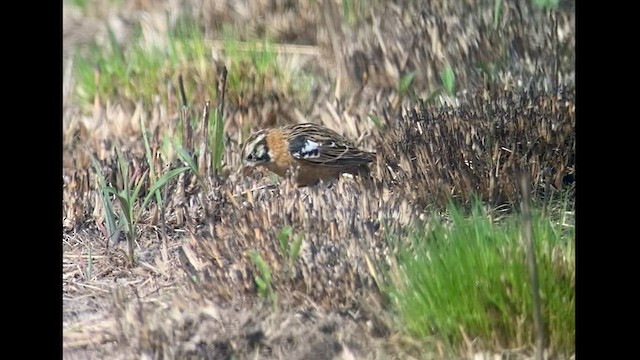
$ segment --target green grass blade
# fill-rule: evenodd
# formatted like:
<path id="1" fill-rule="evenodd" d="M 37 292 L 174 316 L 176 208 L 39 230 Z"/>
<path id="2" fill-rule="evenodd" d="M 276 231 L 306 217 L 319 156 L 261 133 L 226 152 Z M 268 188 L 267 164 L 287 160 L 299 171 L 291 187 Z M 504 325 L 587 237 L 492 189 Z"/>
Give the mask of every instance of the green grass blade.
<path id="1" fill-rule="evenodd" d="M 455 95 L 455 76 L 454 72 L 452 68 L 449 64 L 447 64 L 441 74 L 441 79 L 443 83 L 444 88 L 448 95 L 453 96 Z"/>
<path id="2" fill-rule="evenodd" d="M 172 170 L 163 175 L 151 188 L 148 193 L 143 202 L 141 209 L 146 207 L 147 203 L 149 202 L 153 195 L 155 193 L 162 187 L 170 180 L 178 175 L 183 172 L 189 170 L 189 167 L 181 167 Z"/>
<path id="3" fill-rule="evenodd" d="M 125 58 L 118 41 L 113 31 L 110 26 L 107 26 L 108 37 L 111 50 L 114 55 L 120 62 L 125 63 Z"/>
<path id="4" fill-rule="evenodd" d="M 253 250 L 254 251 L 251 251 L 249 255 L 251 260 L 258 269 L 264 280 L 264 282 L 270 286 L 271 282 L 271 276 L 268 265 L 266 263 L 262 257 L 257 251 Z"/>
<path id="5" fill-rule="evenodd" d="M 214 113 L 213 130 L 213 145 L 212 143 L 213 154 L 212 159 L 213 163 L 213 167 L 216 173 L 221 170 L 222 164 L 222 159 L 224 152 L 224 136 L 223 132 L 224 126 L 224 122 L 222 116 L 222 114 L 218 114 L 217 109 Z"/>
<path id="6" fill-rule="evenodd" d="M 555 9 L 557 8 L 559 4 L 559 0 L 533 0 L 534 4 L 543 9 Z"/>
<path id="7" fill-rule="evenodd" d="M 403 76 L 400 80 L 398 88 L 398 93 L 402 94 L 406 93 L 410 86 L 412 84 L 416 74 L 414 73 L 416 72 L 412 71 Z"/>
<path id="8" fill-rule="evenodd" d="M 104 186 L 102 189 L 104 192 L 109 194 L 112 195 L 118 196 L 119 194 L 118 190 L 114 187 L 110 186 Z"/>
<path id="9" fill-rule="evenodd" d="M 303 232 L 298 233 L 295 238 L 292 246 L 290 250 L 290 259 L 293 264 L 297 259 L 301 246 L 304 234 Z"/>
<path id="10" fill-rule="evenodd" d="M 123 191 L 116 193 L 116 198 L 119 202 L 121 208 L 121 212 L 123 213 L 125 221 L 127 222 L 127 225 L 131 224 L 131 213 L 129 212 L 130 206 L 130 197 Z"/>
<path id="11" fill-rule="evenodd" d="M 493 21 L 494 29 L 497 29 L 501 19 L 502 7 L 502 0 L 494 0 L 493 17 Z"/>
<path id="12" fill-rule="evenodd" d="M 131 195 L 131 200 L 136 202 L 137 198 L 138 200 L 139 194 L 148 174 L 149 170 L 147 169 L 138 180 L 135 187 L 133 192 Z"/>
<path id="13" fill-rule="evenodd" d="M 197 181 L 205 190 L 205 192 L 208 192 L 207 188 L 207 184 L 205 183 L 203 178 L 200 173 L 198 165 L 196 161 L 179 143 L 173 142 L 174 149 L 180 158 L 187 164 L 190 169 L 196 176 Z"/>
<path id="14" fill-rule="evenodd" d="M 142 133 L 146 159 L 149 167 L 149 175 L 150 183 L 152 187 L 156 184 L 157 180 L 157 175 L 155 169 L 155 163 L 149 140 L 148 130 L 145 123 L 143 117 L 140 117 L 141 129 Z M 156 204 L 162 209 L 162 197 L 160 191 L 155 190 L 154 192 L 156 199 Z"/>
<path id="15" fill-rule="evenodd" d="M 289 251 L 289 237 L 292 231 L 292 227 L 288 225 L 285 225 L 281 230 L 278 235 L 277 237 L 279 241 L 281 250 L 283 254 L 287 254 Z"/>
<path id="16" fill-rule="evenodd" d="M 126 158 L 122 152 L 120 147 L 117 143 L 115 146 L 117 156 L 116 160 L 118 164 L 119 174 L 121 178 L 123 186 L 123 191 L 129 196 L 130 192 L 129 171 L 129 166 L 128 162 Z"/>
<path id="17" fill-rule="evenodd" d="M 382 129 L 382 123 L 379 116 L 377 115 L 371 115 L 367 117 L 373 122 L 377 129 Z"/>
<path id="18" fill-rule="evenodd" d="M 180 145 L 175 142 L 173 144 L 175 150 L 181 159 L 181 160 L 185 162 L 192 171 L 197 175 L 199 175 L 198 167 L 196 162 L 194 158 Z"/>
<path id="19" fill-rule="evenodd" d="M 119 229 L 116 222 L 115 214 L 109 196 L 111 194 L 116 196 L 117 192 L 113 187 L 106 185 L 106 180 L 103 175 L 101 169 L 99 162 L 93 153 L 91 153 L 91 160 L 97 175 L 99 189 L 100 191 L 100 199 L 103 207 L 108 235 L 108 241 L 112 243 L 112 238 L 117 235 Z"/>
<path id="20" fill-rule="evenodd" d="M 258 275 L 254 276 L 254 280 L 258 288 L 258 293 L 260 297 L 266 298 L 268 295 L 268 288 L 266 282 Z"/>

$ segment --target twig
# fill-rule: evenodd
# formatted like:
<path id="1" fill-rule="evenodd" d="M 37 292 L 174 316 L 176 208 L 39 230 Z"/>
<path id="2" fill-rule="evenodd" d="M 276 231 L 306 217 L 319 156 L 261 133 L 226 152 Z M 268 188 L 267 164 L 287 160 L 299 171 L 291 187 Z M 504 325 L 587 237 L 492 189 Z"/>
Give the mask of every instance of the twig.
<path id="1" fill-rule="evenodd" d="M 235 198 L 229 189 L 225 189 L 225 192 L 228 198 L 232 203 L 237 210 L 239 211 L 242 209 L 241 207 L 235 199 Z"/>
<path id="2" fill-rule="evenodd" d="M 185 188 L 186 176 L 184 172 L 179 174 L 176 186 L 176 197 L 174 198 L 175 210 L 177 225 L 180 226 L 184 223 L 186 215 L 186 203 Z M 183 76 L 180 73 L 179 78 L 179 87 L 182 105 L 180 117 L 183 125 L 183 146 L 189 153 L 192 148 L 190 145 L 191 139 L 191 128 L 188 119 L 188 110 L 185 90 L 184 89 Z"/>
<path id="3" fill-rule="evenodd" d="M 338 22 L 340 16 L 333 1 L 323 2 L 322 14 L 325 27 L 329 34 L 330 43 L 332 48 L 336 67 L 336 86 L 334 94 L 334 99 L 339 99 L 341 96 L 341 85 L 345 82 L 347 87 L 350 87 L 349 79 L 346 75 L 347 72 L 342 50 L 341 43 L 343 36 L 341 26 Z"/>
<path id="4" fill-rule="evenodd" d="M 224 104 L 226 88 L 227 73 L 228 73 L 226 66 L 223 66 L 222 71 L 218 85 L 218 92 L 217 96 L 218 100 L 217 111 L 218 111 L 219 119 L 223 119 L 224 109 Z"/>
<path id="5" fill-rule="evenodd" d="M 178 180 L 176 186 L 176 195 L 173 199 L 174 206 L 175 210 L 176 222 L 177 227 L 181 227 L 184 223 L 187 216 L 186 204 L 185 185 L 186 177 L 185 172 L 181 172 L 178 176 Z"/>
<path id="6" fill-rule="evenodd" d="M 222 128 L 222 122 L 224 118 L 224 106 L 226 87 L 227 74 L 227 70 L 226 66 L 223 66 L 218 83 L 217 92 L 217 112 L 215 120 L 215 126 L 214 137 L 213 141 L 214 147 L 213 159 L 214 177 L 217 178 L 218 172 L 220 164 L 218 160 L 221 154 L 217 153 L 220 151 L 219 144 L 224 140 L 217 137 L 222 137 L 222 132 L 219 131 L 219 128 Z"/>
<path id="7" fill-rule="evenodd" d="M 209 162 L 207 160 L 210 155 L 208 148 L 208 138 L 209 124 L 210 102 L 206 101 L 204 106 L 202 120 L 201 125 L 202 133 L 200 147 L 200 152 L 198 162 L 199 173 L 204 177 L 202 178 L 208 178 L 210 174 L 210 167 L 206 166 Z"/>
<path id="8" fill-rule="evenodd" d="M 558 42 L 558 24 L 557 13 L 554 8 L 551 11 L 552 20 L 554 23 L 553 32 L 553 36 L 554 60 L 553 85 L 553 91 L 556 95 L 558 90 L 559 66 L 559 62 L 558 57 L 559 59 Z"/>
<path id="9" fill-rule="evenodd" d="M 75 283 L 75 285 L 87 288 L 105 293 L 110 293 L 110 291 L 108 290 L 103 289 L 99 287 L 90 285 L 89 284 L 79 283 Z"/>
<path id="10" fill-rule="evenodd" d="M 184 148 L 188 151 L 192 149 L 191 143 L 192 135 L 192 131 L 188 117 L 188 108 L 185 89 L 184 88 L 183 78 L 181 74 L 179 76 L 179 86 L 181 97 L 182 104 L 181 113 L 181 118 L 183 126 L 183 144 Z"/>
<path id="11" fill-rule="evenodd" d="M 160 221 L 162 241 L 162 250 L 161 252 L 164 263 L 167 264 L 168 260 L 167 233 L 166 232 L 166 218 L 165 216 L 167 200 L 168 193 L 167 188 L 165 184 L 163 194 L 163 199 L 160 210 Z"/>
<path id="12" fill-rule="evenodd" d="M 77 254 L 65 254 L 64 253 L 63 258 L 76 258 L 87 259 L 91 256 L 87 255 Z M 94 259 L 107 258 L 109 257 L 105 255 L 92 255 L 91 257 Z"/>

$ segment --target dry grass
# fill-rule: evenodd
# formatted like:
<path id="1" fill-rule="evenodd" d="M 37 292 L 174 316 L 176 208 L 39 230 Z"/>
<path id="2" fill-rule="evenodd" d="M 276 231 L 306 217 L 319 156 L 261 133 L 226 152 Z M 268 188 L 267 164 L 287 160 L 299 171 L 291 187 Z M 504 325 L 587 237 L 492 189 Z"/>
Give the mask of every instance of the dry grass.
<path id="1" fill-rule="evenodd" d="M 477 92 L 468 96 L 459 107 L 441 110 L 422 107 L 408 110 L 408 114 L 394 126 L 386 129 L 383 137 L 378 166 L 382 171 L 381 182 L 389 184 L 397 184 L 403 194 L 410 196 L 412 201 L 424 205 L 435 203 L 445 206 L 452 198 L 457 202 L 467 203 L 474 193 L 490 205 L 497 206 L 506 203 L 514 203 L 518 200 L 520 172 L 526 171 L 530 173 L 535 188 L 543 188 L 545 183 L 559 190 L 573 176 L 575 160 L 575 103 L 570 89 L 558 97 L 516 90 L 496 92 L 490 97 Z"/>
<path id="2" fill-rule="evenodd" d="M 339 2 L 302 2 L 292 6 L 283 1 L 191 1 L 193 8 L 178 8 L 174 1 L 131 1 L 123 8 L 102 4 L 88 17 L 77 16 L 65 5 L 65 52 L 82 51 L 86 40 L 104 37 L 104 29 L 94 26 L 96 19 L 126 19 L 125 23 L 141 22 L 144 30 L 162 40 L 165 33 L 157 17 L 188 12 L 210 34 L 218 34 L 220 21 L 238 25 L 255 35 L 267 32 L 280 44 L 280 59 L 317 76 L 309 101 L 303 108 L 296 94 L 257 91 L 225 102 L 225 171 L 220 178 L 207 178 L 207 193 L 191 174 L 162 190 L 169 194 L 164 209 L 151 205 L 140 221 L 135 267 L 127 266 L 123 245 L 107 246 L 102 211 L 90 154 L 96 155 L 107 178 L 117 184 L 114 144 L 120 143 L 134 175 L 148 170 L 140 134 L 140 118 L 147 124 L 157 169 L 178 166 L 175 154 L 162 148 L 163 138 L 175 135 L 179 116 L 175 90 L 151 105 L 97 98 L 91 113 L 84 112 L 68 95 L 64 108 L 63 275 L 64 353 L 66 358 L 103 358 L 322 359 L 437 358 L 445 355 L 434 344 L 415 344 L 398 333 L 385 309 L 388 303 L 377 287 L 395 250 L 386 240 L 389 233 L 402 237 L 408 225 L 422 222 L 426 209 L 436 209 L 452 198 L 465 205 L 476 192 L 491 207 L 518 202 L 518 172 L 528 170 L 536 188 L 560 189 L 573 176 L 575 160 L 574 45 L 575 20 L 571 4 L 557 14 L 560 52 L 548 40 L 553 19 L 527 3 L 505 4 L 498 31 L 493 26 L 491 7 L 474 3 L 396 1 L 363 14 L 360 23 L 350 25 L 341 20 Z M 287 179 L 274 185 L 270 175 L 258 172 L 250 178 L 238 177 L 239 145 L 250 129 L 300 121 L 320 122 L 357 141 L 360 147 L 381 153 L 369 179 L 344 178 L 331 186 L 298 189 Z M 255 268 L 247 253 L 257 249 L 269 266 L 280 301 L 278 310 L 256 299 Z M 426 98 L 440 85 L 439 72 L 449 63 L 455 71 L 457 88 L 467 90 L 455 99 L 441 96 L 438 106 L 418 104 L 411 96 Z M 277 235 L 285 225 L 305 234 L 300 255 L 293 268 L 280 250 Z M 398 94 L 399 79 L 410 71 L 416 72 L 410 94 Z M 555 62 L 561 82 L 567 84 L 559 96 L 548 91 L 555 78 Z M 502 63 L 501 71 L 491 74 L 477 70 L 479 64 Z M 198 115 L 203 105 L 195 101 L 190 111 Z M 378 129 L 369 116 L 380 117 L 382 129 Z M 117 36 L 127 43 L 127 27 Z M 311 46 L 301 51 L 289 45 Z M 211 35 L 212 47 L 220 39 Z M 223 61 L 212 65 L 217 72 Z M 445 101 L 455 107 L 439 106 Z"/>

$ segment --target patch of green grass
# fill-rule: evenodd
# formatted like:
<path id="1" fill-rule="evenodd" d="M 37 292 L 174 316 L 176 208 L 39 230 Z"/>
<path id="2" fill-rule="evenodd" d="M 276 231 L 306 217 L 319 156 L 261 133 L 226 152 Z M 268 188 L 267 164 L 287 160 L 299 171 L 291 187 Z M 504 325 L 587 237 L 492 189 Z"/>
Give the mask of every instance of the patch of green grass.
<path id="1" fill-rule="evenodd" d="M 276 292 L 273 287 L 271 274 L 269 267 L 260 254 L 257 250 L 252 250 L 249 254 L 250 259 L 258 271 L 258 273 L 254 275 L 254 280 L 258 288 L 258 293 L 260 297 L 271 300 L 274 307 L 277 307 L 278 301 L 278 297 Z"/>
<path id="2" fill-rule="evenodd" d="M 220 172 L 223 166 L 222 159 L 224 151 L 224 123 L 223 114 L 219 114 L 218 111 L 214 111 L 212 115 L 214 118 L 210 125 L 211 128 L 209 133 L 211 133 L 209 145 L 209 148 L 212 149 L 212 166 L 216 175 Z"/>
<path id="3" fill-rule="evenodd" d="M 66 2 L 81 9 L 85 9 L 87 5 L 87 0 L 67 0 Z"/>
<path id="4" fill-rule="evenodd" d="M 494 29 L 497 29 L 502 17 L 502 0 L 494 0 L 494 4 L 493 13 L 492 13 Z"/>
<path id="5" fill-rule="evenodd" d="M 102 171 L 101 165 L 95 155 L 91 154 L 92 164 L 97 175 L 98 186 L 101 203 L 103 211 L 103 215 L 106 227 L 106 232 L 105 237 L 109 244 L 115 243 L 119 237 L 119 233 L 123 225 L 118 223 L 116 213 L 111 201 L 111 193 L 108 189 L 109 185 Z"/>
<path id="6" fill-rule="evenodd" d="M 383 128 L 382 121 L 379 115 L 372 114 L 367 117 L 373 122 L 377 129 L 381 129 Z"/>
<path id="7" fill-rule="evenodd" d="M 449 211 L 451 222 L 447 224 L 435 217 L 423 228 L 415 228 L 408 240 L 410 245 L 404 246 L 400 253 L 397 266 L 392 269 L 393 297 L 396 301 L 401 319 L 409 333 L 419 338 L 435 339 L 450 348 L 462 348 L 465 338 L 481 340 L 477 343 L 490 348 L 517 348 L 523 346 L 531 346 L 536 342 L 532 314 L 532 293 L 521 238 L 521 221 L 517 215 L 508 216 L 498 224 L 492 223 L 486 213 L 477 204 L 469 217 L 452 207 Z M 534 214 L 533 227 L 537 255 L 543 319 L 550 349 L 559 353 L 572 354 L 575 349 L 575 234 L 573 228 L 566 229 L 560 224 Z"/>
<path id="8" fill-rule="evenodd" d="M 342 14 L 348 25 L 352 26 L 357 25 L 360 21 L 364 21 L 370 14 L 371 5 L 369 0 L 342 0 Z"/>
<path id="9" fill-rule="evenodd" d="M 559 4 L 559 0 L 533 0 L 533 3 L 537 5 L 539 7 L 543 9 L 553 9 L 557 8 Z"/>
<path id="10" fill-rule="evenodd" d="M 233 28 L 229 26 L 223 26 L 224 54 L 228 68 L 228 91 L 230 99 L 245 95 L 256 94 L 263 95 L 275 92 L 282 94 L 296 94 L 303 102 L 305 98 L 298 95 L 308 93 L 313 81 L 311 77 L 302 72 L 298 64 L 294 63 L 284 62 L 279 58 L 279 54 L 273 40 L 269 37 L 260 38 L 250 37 L 243 41 L 239 41 Z"/>
<path id="11" fill-rule="evenodd" d="M 400 96 L 404 96 L 407 92 L 412 84 L 415 77 L 415 72 L 411 71 L 402 76 L 399 82 L 398 89 Z"/>
<path id="12" fill-rule="evenodd" d="M 117 176 L 120 186 L 107 183 L 97 159 L 92 155 L 93 164 L 98 176 L 100 194 L 107 224 L 108 240 L 112 241 L 112 237 L 116 237 L 120 229 L 124 229 L 128 247 L 128 260 L 130 264 L 134 264 L 134 249 L 137 239 L 137 224 L 142 213 L 154 196 L 159 203 L 161 199 L 160 189 L 170 180 L 190 168 L 186 167 L 176 168 L 168 171 L 158 178 L 155 173 L 151 185 L 147 183 L 148 169 L 141 174 L 130 174 L 130 163 L 118 145 L 116 145 L 117 161 Z M 119 208 L 119 213 L 116 217 L 116 210 L 112 198 L 116 198 Z M 147 159 L 153 158 L 147 154 Z"/>
<path id="13" fill-rule="evenodd" d="M 197 26 L 194 20 L 185 17 L 176 22 L 165 41 L 153 42 L 154 35 L 144 34 L 140 26 L 135 29 L 133 37 L 124 44 L 118 42 L 110 30 L 107 46 L 91 45 L 88 52 L 76 54 L 74 61 L 77 80 L 76 94 L 78 102 L 90 111 L 96 95 L 114 102 L 126 101 L 133 103 L 141 100 L 148 105 L 156 95 L 165 100 L 169 83 L 177 90 L 177 78 L 180 73 L 185 79 L 186 91 L 195 106 L 201 104 L 207 99 L 214 102 L 217 78 L 220 71 L 212 59 L 213 42 L 205 39 L 204 30 Z M 307 94 L 313 80 L 299 70 L 298 63 L 286 64 L 282 62 L 271 38 L 250 38 L 240 42 L 238 31 L 229 25 L 223 25 L 223 47 L 221 53 L 228 68 L 227 93 L 229 101 L 255 94 L 262 95 L 277 92 L 283 94 Z"/>
<path id="14" fill-rule="evenodd" d="M 142 99 L 145 103 L 150 103 L 154 95 L 166 95 L 168 82 L 175 78 L 183 67 L 190 69 L 189 76 L 197 78 L 206 82 L 213 77 L 214 70 L 209 58 L 203 34 L 194 26 L 192 31 L 188 36 L 182 32 L 176 35 L 170 34 L 165 46 L 146 41 L 139 27 L 136 31 L 131 42 L 122 46 L 110 30 L 108 46 L 92 45 L 87 54 L 76 54 L 74 63 L 78 82 L 76 92 L 79 101 L 82 105 L 89 106 L 96 95 L 112 101 L 123 101 L 135 102 Z"/>
<path id="15" fill-rule="evenodd" d="M 173 148 L 176 152 L 178 156 L 188 167 L 193 173 L 195 175 L 198 182 L 203 189 L 208 189 L 203 175 L 200 171 L 196 158 L 189 153 L 182 145 L 177 139 L 174 139 L 173 143 Z"/>
<path id="16" fill-rule="evenodd" d="M 440 78 L 442 85 L 433 90 L 424 100 L 425 103 L 431 103 L 435 101 L 438 96 L 444 93 L 452 97 L 456 96 L 455 95 L 455 74 L 452 67 L 447 63 L 440 73 Z M 409 73 L 400 81 L 399 92 L 401 95 L 407 92 L 410 86 L 413 79 L 413 73 Z M 412 96 L 413 100 L 418 100 L 413 96 Z"/>
<path id="17" fill-rule="evenodd" d="M 288 225 L 283 227 L 278 235 L 278 238 L 283 256 L 286 258 L 290 267 L 293 267 L 298 257 L 304 234 L 303 232 L 297 233 L 294 237 L 293 242 L 289 241 L 292 234 L 292 227 Z"/>
<path id="18" fill-rule="evenodd" d="M 451 67 L 448 63 L 440 74 L 444 89 L 449 96 L 454 96 L 455 94 L 455 74 L 452 67 Z"/>
<path id="19" fill-rule="evenodd" d="M 66 5 L 71 5 L 76 7 L 80 9 L 85 14 L 95 15 L 96 13 L 100 13 L 104 8 L 112 5 L 117 6 L 121 6 L 124 0 L 105 0 L 99 1 L 77 0 L 65 0 Z"/>
<path id="20" fill-rule="evenodd" d="M 264 260 L 260 253 L 256 250 L 249 251 L 249 258 L 257 270 L 253 277 L 256 284 L 259 296 L 271 301 L 272 305 L 276 308 L 278 307 L 278 295 L 273 285 L 272 278 L 272 274 L 268 265 Z M 277 237 L 282 255 L 286 262 L 285 266 L 282 270 L 286 276 L 293 276 L 294 272 L 293 270 L 301 248 L 304 232 L 299 232 L 294 235 L 292 227 L 286 224 L 277 235 Z"/>

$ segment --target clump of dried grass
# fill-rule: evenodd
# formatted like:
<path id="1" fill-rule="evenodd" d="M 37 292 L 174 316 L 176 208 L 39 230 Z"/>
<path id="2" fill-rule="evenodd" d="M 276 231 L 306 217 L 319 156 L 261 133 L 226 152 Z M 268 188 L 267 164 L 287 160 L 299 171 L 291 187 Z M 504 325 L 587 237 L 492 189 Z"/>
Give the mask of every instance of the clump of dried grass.
<path id="1" fill-rule="evenodd" d="M 318 46 L 326 51 L 331 61 L 324 70 L 336 78 L 336 95 L 363 96 L 358 92 L 365 88 L 364 98 L 375 99 L 381 89 L 398 89 L 398 84 L 406 74 L 413 73 L 412 91 L 425 99 L 441 85 L 440 74 L 447 64 L 454 70 L 458 84 L 464 84 L 463 88 L 478 88 L 497 89 L 500 85 L 535 82 L 536 87 L 550 89 L 557 83 L 574 83 L 575 55 L 575 13 L 572 8 L 574 2 L 566 2 L 559 11 L 551 13 L 543 11 L 532 2 L 501 2 L 500 16 L 495 17 L 493 3 L 433 1 L 421 2 L 409 1 L 375 2 L 363 12 L 357 25 L 350 26 L 332 19 L 344 18 L 340 6 L 330 1 L 320 4 L 322 27 L 316 38 Z M 391 101 L 393 115 L 401 110 L 399 101 Z"/>
<path id="2" fill-rule="evenodd" d="M 125 345 L 120 353 L 127 356 L 167 359 L 179 358 L 196 359 L 246 359 L 250 358 L 273 359 L 374 359 L 382 350 L 369 351 L 375 345 L 381 342 L 380 336 L 371 336 L 372 327 L 357 319 L 362 315 L 346 316 L 326 312 L 312 305 L 308 305 L 289 308 L 285 311 L 274 311 L 272 307 L 259 302 L 236 299 L 225 304 L 220 304 L 204 298 L 196 299 L 187 299 L 175 297 L 170 307 L 147 306 L 134 301 L 127 304 L 117 300 L 116 316 L 119 322 L 120 341 Z"/>
<path id="3" fill-rule="evenodd" d="M 514 204 L 519 198 L 519 177 L 522 172 L 528 172 L 536 189 L 548 185 L 555 189 L 561 189 L 567 180 L 573 176 L 575 161 L 575 105 L 573 89 L 566 89 L 557 96 L 531 90 L 500 91 L 490 98 L 478 93 L 468 95 L 457 108 L 428 108 L 424 104 L 408 109 L 407 113 L 386 128 L 379 142 L 378 167 L 381 181 L 392 186 L 398 193 L 408 196 L 410 200 L 423 206 L 434 203 L 445 206 L 451 199 L 457 202 L 468 204 L 474 194 L 489 204 L 497 207 L 506 203 Z"/>

